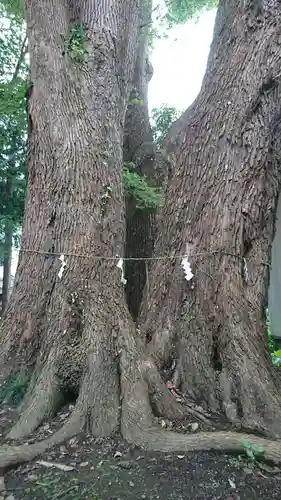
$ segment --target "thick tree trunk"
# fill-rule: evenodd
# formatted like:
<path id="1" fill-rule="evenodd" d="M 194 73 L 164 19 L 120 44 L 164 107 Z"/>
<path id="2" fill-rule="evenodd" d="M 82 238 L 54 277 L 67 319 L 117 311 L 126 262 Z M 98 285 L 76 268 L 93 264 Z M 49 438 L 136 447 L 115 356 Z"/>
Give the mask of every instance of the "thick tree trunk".
<path id="1" fill-rule="evenodd" d="M 34 86 L 31 98 L 32 131 L 28 197 L 23 235 L 23 247 L 14 290 L 3 324 L 2 375 L 7 373 L 9 355 L 23 365 L 31 351 L 32 378 L 20 420 L 9 434 L 10 439 L 26 436 L 55 411 L 63 395 L 70 392 L 77 400 L 71 415 L 61 429 L 47 440 L 35 444 L 0 448 L 0 469 L 32 458 L 88 426 L 94 435 L 107 435 L 121 427 L 124 438 L 145 448 L 165 451 L 207 449 L 241 451 L 245 441 L 264 446 L 264 458 L 281 463 L 281 441 L 274 442 L 240 433 L 226 432 L 184 436 L 155 426 L 154 414 L 178 418 L 188 415 L 189 409 L 175 401 L 157 371 L 167 362 L 173 350 L 177 356 L 182 388 L 213 409 L 221 408 L 232 422 L 240 421 L 243 426 L 279 434 L 280 397 L 266 348 L 262 309 L 265 286 L 266 263 L 272 237 L 272 222 L 279 186 L 279 163 L 276 156 L 278 132 L 279 74 L 281 56 L 278 47 L 280 5 L 274 2 L 258 18 L 241 3 L 221 1 L 211 56 L 200 96 L 186 115 L 186 124 L 180 130 L 181 143 L 176 150 L 172 181 L 156 251 L 170 259 L 154 263 L 147 320 L 141 329 L 152 338 L 146 350 L 144 337 L 136 335 L 126 305 L 118 267 L 111 257 L 123 254 L 124 233 L 122 195 L 122 138 L 127 86 L 134 63 L 137 27 L 137 6 L 135 1 L 103 3 L 98 17 L 94 15 L 95 2 L 84 2 L 78 17 L 61 3 L 49 1 L 47 17 L 41 1 L 30 0 L 26 2 L 31 56 L 31 70 Z M 69 20 L 83 20 L 89 45 L 85 62 L 74 63 L 65 51 L 60 33 L 69 33 Z M 196 275 L 192 281 L 185 281 L 178 254 L 186 254 Z M 264 77 L 270 60 L 270 80 Z M 102 255 L 110 260 L 95 260 L 94 255 Z M 235 84 L 240 71 L 240 87 Z"/>
<path id="2" fill-rule="evenodd" d="M 119 406 L 118 351 L 116 341 L 123 329 L 129 330 L 131 325 L 116 257 L 124 255 L 125 232 L 123 198 L 123 163 L 122 159 L 123 129 L 129 89 L 135 62 L 138 26 L 138 5 L 136 1 L 77 2 L 75 7 L 66 6 L 64 1 L 49 1 L 47 16 L 44 2 L 29 0 L 26 4 L 26 10 L 33 89 L 30 98 L 30 112 L 32 127 L 29 148 L 29 166 L 28 195 L 22 239 L 22 248 L 14 288 L 2 326 L 1 375 L 6 378 L 12 369 L 30 369 L 32 376 L 29 392 L 24 403 L 25 411 L 10 435 L 17 437 L 28 434 L 46 417 L 53 414 L 62 396 L 70 391 L 76 398 L 80 393 L 78 407 L 87 405 L 90 426 L 95 426 L 95 434 L 107 434 L 119 426 Z M 99 404 L 93 405 L 90 394 L 86 401 L 87 390 Z"/>
<path id="3" fill-rule="evenodd" d="M 281 7 L 278 1 L 267 3 L 257 9 L 250 2 L 222 1 L 217 16 L 210 56 L 201 91 L 193 105 L 186 111 L 170 134 L 171 177 L 160 231 L 155 250 L 156 255 L 166 256 L 167 260 L 154 262 L 150 277 L 150 310 L 142 325 L 143 334 L 152 337 L 149 347 L 162 369 L 173 357 L 178 361 L 173 379 L 182 389 L 213 410 L 223 411 L 232 423 L 248 428 L 280 434 L 281 403 L 280 384 L 274 373 L 267 347 L 264 307 L 267 290 L 268 267 L 277 199 L 280 186 L 280 135 L 281 131 L 280 86 L 281 54 L 279 48 Z M 185 279 L 180 256 L 187 256 L 195 277 L 189 281 Z"/>

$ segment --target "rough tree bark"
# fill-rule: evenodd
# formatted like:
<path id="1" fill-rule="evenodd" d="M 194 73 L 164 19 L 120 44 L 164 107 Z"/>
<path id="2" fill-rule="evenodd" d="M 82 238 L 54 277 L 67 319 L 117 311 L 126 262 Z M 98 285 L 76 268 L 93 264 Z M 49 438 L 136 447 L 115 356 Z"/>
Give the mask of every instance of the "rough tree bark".
<path id="1" fill-rule="evenodd" d="M 77 398 L 72 415 L 60 430 L 48 439 L 39 443 L 0 448 L 0 468 L 28 460 L 86 427 L 95 435 L 108 435 L 119 428 L 126 439 L 147 449 L 188 451 L 197 449 L 242 450 L 244 440 L 263 445 L 266 459 L 281 462 L 281 443 L 234 432 L 212 432 L 188 436 L 166 431 L 156 426 L 152 409 L 169 418 L 186 415 L 186 410 L 174 401 L 158 372 L 173 348 L 180 358 L 182 388 L 193 392 L 198 399 L 213 409 L 219 405 L 234 422 L 239 419 L 243 426 L 279 434 L 280 407 L 278 388 L 266 349 L 264 325 L 261 310 L 267 266 L 263 265 L 269 251 L 280 173 L 276 154 L 280 95 L 279 73 L 281 54 L 279 50 L 281 6 L 273 0 L 257 15 L 243 1 L 221 0 L 208 68 L 199 97 L 187 113 L 179 131 L 168 199 L 156 253 L 174 257 L 168 262 L 156 262 L 153 268 L 148 315 L 142 326 L 143 334 L 151 329 L 151 340 L 146 349 L 144 337 L 136 335 L 128 311 L 115 261 L 97 261 L 93 258 L 77 258 L 73 254 L 113 256 L 122 255 L 124 236 L 122 193 L 122 137 L 130 72 L 133 67 L 138 22 L 136 1 L 102 3 L 107 12 L 91 10 L 101 2 L 80 1 L 79 17 L 62 1 L 49 1 L 47 17 L 41 0 L 26 0 L 32 74 L 34 86 L 31 98 L 32 131 L 28 197 L 23 238 L 22 252 L 14 290 L 2 328 L 2 375 L 9 372 L 7 360 L 24 364 L 30 352 L 32 378 L 20 420 L 9 434 L 10 439 L 26 436 L 56 410 L 63 395 L 70 392 Z M 87 39 L 90 43 L 85 61 L 80 68 L 66 55 L 61 33 L 67 34 L 72 20 L 84 20 Z M 193 282 L 184 281 L 177 256 L 186 252 L 196 273 Z M 64 253 L 66 264 L 60 279 L 61 264 L 53 252 Z M 249 280 L 244 265 L 242 278 L 241 258 L 247 261 Z M 192 256 L 193 252 L 209 252 L 199 257 Z M 221 381 L 217 396 L 216 377 Z M 48 255 L 35 254 L 43 249 Z"/>
<path id="2" fill-rule="evenodd" d="M 4 250 L 3 269 L 2 295 L 2 315 L 4 312 L 8 301 L 10 284 L 11 270 L 12 256 L 13 238 L 13 229 L 11 226 L 10 220 L 6 225 L 5 234 Z M 12 180 L 8 179 L 6 182 L 6 190 L 7 198 L 11 197 L 12 185 Z"/>
<path id="3" fill-rule="evenodd" d="M 148 84 L 154 72 L 149 61 L 148 38 L 151 21 L 151 14 L 152 6 L 150 1 L 143 1 L 140 12 L 139 22 L 140 26 L 139 30 L 137 54 L 131 92 L 126 115 L 124 135 L 124 144 L 123 151 L 125 163 L 130 164 L 129 169 L 147 178 L 149 183 L 155 184 L 154 166 L 155 162 L 155 149 L 149 117 L 148 102 Z M 126 258 L 143 258 L 152 256 L 155 230 L 155 210 L 148 208 L 137 208 L 134 197 L 126 197 Z M 144 260 L 127 260 L 126 265 L 126 276 L 127 282 L 126 291 L 128 306 L 135 321 L 137 318 L 142 298 L 143 289 L 146 283 L 147 265 Z"/>
<path id="4" fill-rule="evenodd" d="M 279 48 L 281 34 L 280 25 L 281 7 L 278 1 L 265 2 L 254 6 L 252 2 L 228 0 L 220 2 L 207 69 L 199 96 L 171 130 L 166 142 L 172 171 L 163 219 L 155 251 L 159 255 L 175 257 L 167 261 L 154 263 L 150 277 L 150 309 L 147 316 L 142 318 L 142 333 L 153 332 L 149 348 L 155 357 L 159 368 L 163 368 L 173 356 L 178 361 L 174 375 L 175 383 L 213 411 L 222 411 L 230 421 L 245 428 L 280 435 L 281 402 L 280 383 L 272 367 L 267 347 L 264 306 L 267 291 L 268 269 L 277 199 L 280 188 L 280 150 L 281 116 L 280 99 L 281 89 L 280 72 L 281 54 Z M 194 276 L 191 281 L 185 281 L 180 255 L 188 257 Z"/>
<path id="5" fill-rule="evenodd" d="M 115 2 L 80 1 L 70 5 L 62 0 L 49 2 L 47 15 L 43 1 L 30 0 L 25 2 L 29 43 L 32 87 L 29 109 L 33 127 L 29 147 L 29 167 L 28 194 L 22 240 L 22 249 L 13 293 L 2 325 L 1 346 L 1 376 L 6 378 L 12 370 L 29 369 L 32 374 L 30 388 L 24 403 L 25 411 L 10 435 L 16 437 L 28 434 L 45 418 L 53 414 L 63 395 L 70 392 L 76 397 L 81 388 L 77 407 L 83 407 L 90 426 L 95 426 L 95 434 L 108 434 L 119 426 L 119 406 L 118 351 L 116 340 L 123 329 L 130 331 L 131 325 L 116 260 L 109 259 L 124 255 L 123 165 L 122 158 L 123 129 L 129 89 L 135 62 L 138 27 L 138 2 L 131 0 Z M 88 390 L 99 404 L 94 406 L 85 395 Z M 63 253 L 66 266 L 59 258 Z M 95 260 L 100 254 L 105 260 Z"/>

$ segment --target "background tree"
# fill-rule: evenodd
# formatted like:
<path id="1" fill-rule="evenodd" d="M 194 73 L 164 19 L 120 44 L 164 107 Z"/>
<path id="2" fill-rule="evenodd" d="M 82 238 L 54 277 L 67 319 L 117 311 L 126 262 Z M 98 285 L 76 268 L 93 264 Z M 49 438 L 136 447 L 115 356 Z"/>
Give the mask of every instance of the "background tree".
<path id="1" fill-rule="evenodd" d="M 6 305 L 8 296 L 13 240 L 17 243 L 17 237 L 22 221 L 25 195 L 26 175 L 26 116 L 25 95 L 27 83 L 27 70 L 25 62 L 25 56 L 27 49 L 26 37 L 22 21 L 14 15 L 8 17 L 2 5 L 0 5 L 1 23 L 0 66 L 0 147 L 0 187 L 1 191 L 0 216 L 0 259 L 3 264 L 2 311 Z"/>

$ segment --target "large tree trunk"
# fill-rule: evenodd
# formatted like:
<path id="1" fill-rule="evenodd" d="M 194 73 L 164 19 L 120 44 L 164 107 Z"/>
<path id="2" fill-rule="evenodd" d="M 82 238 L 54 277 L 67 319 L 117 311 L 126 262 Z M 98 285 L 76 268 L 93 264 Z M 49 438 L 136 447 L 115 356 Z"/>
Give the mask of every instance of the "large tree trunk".
<path id="1" fill-rule="evenodd" d="M 29 168 L 28 193 L 22 239 L 22 248 L 14 288 L 2 326 L 1 373 L 6 378 L 12 369 L 30 370 L 32 376 L 29 392 L 24 403 L 25 411 L 10 435 L 17 437 L 28 434 L 45 418 L 53 413 L 64 394 L 80 395 L 77 407 L 87 406 L 87 414 L 96 434 L 107 434 L 119 426 L 119 406 L 118 351 L 116 341 L 123 330 L 130 330 L 131 324 L 116 258 L 124 255 L 125 232 L 123 198 L 123 163 L 122 159 L 123 131 L 129 88 L 134 68 L 138 29 L 138 3 L 134 0 L 111 2 L 79 1 L 72 7 L 61 0 L 54 0 L 48 3 L 48 15 L 43 1 L 28 0 L 26 4 L 26 13 L 33 87 L 30 99 L 30 114 L 32 121 L 32 130 L 29 147 Z M 95 405 L 85 395 L 88 391 L 99 404 Z"/>
<path id="2" fill-rule="evenodd" d="M 152 338 L 146 350 L 144 339 L 135 333 L 126 304 L 115 257 L 123 254 L 124 228 L 122 181 L 122 137 L 126 106 L 127 85 L 134 62 L 137 28 L 137 5 L 135 1 L 103 3 L 98 17 L 93 9 L 101 3 L 86 1 L 78 16 L 61 2 L 49 1 L 47 17 L 42 1 L 28 0 L 26 4 L 31 57 L 31 70 L 34 86 L 31 98 L 32 131 L 28 197 L 23 235 L 23 247 L 14 290 L 3 324 L 2 375 L 9 372 L 8 358 L 23 364 L 31 353 L 32 378 L 20 421 L 9 433 L 10 439 L 26 436 L 54 411 L 66 392 L 77 398 L 72 414 L 60 430 L 48 439 L 35 444 L 0 448 L 0 469 L 31 458 L 86 427 L 95 435 L 107 435 L 119 428 L 126 439 L 148 449 L 163 450 L 227 449 L 233 451 L 242 450 L 244 441 L 264 446 L 264 458 L 280 463 L 281 443 L 233 432 L 209 433 L 185 436 L 156 427 L 153 412 L 169 418 L 186 416 L 190 410 L 176 402 L 161 378 L 156 366 L 162 368 L 173 350 L 179 359 L 182 388 L 213 409 L 220 407 L 234 423 L 238 420 L 246 427 L 279 433 L 280 397 L 266 348 L 262 309 L 267 257 L 272 237 L 272 222 L 279 185 L 279 164 L 276 156 L 278 115 L 280 55 L 278 41 L 280 6 L 274 2 L 258 17 L 242 3 L 221 1 L 208 68 L 200 95 L 187 114 L 179 135 L 180 143 L 176 149 L 172 180 L 156 252 L 173 258 L 154 263 L 147 320 L 141 329 Z M 67 34 L 72 20 L 84 20 L 89 47 L 84 61 L 74 62 L 64 51 L 61 33 Z M 195 272 L 195 280 L 185 282 L 178 255 L 186 253 Z M 97 254 L 110 260 L 95 260 Z M 64 254 L 65 266 L 57 257 Z M 240 86 L 235 85 L 240 71 Z M 270 79 L 266 78 L 270 61 Z"/>
<path id="3" fill-rule="evenodd" d="M 174 357 L 178 362 L 174 374 L 175 383 L 203 404 L 215 411 L 222 411 L 231 422 L 244 427 L 280 435 L 281 402 L 280 383 L 273 369 L 267 347 L 264 306 L 267 292 L 268 268 L 277 199 L 280 186 L 280 135 L 281 131 L 280 86 L 281 53 L 279 49 L 281 7 L 279 2 L 273 1 L 257 8 L 250 2 L 222 1 L 217 16 L 213 40 L 206 73 L 199 96 L 170 132 L 171 176 L 161 228 L 155 250 L 156 256 L 167 256 L 167 260 L 155 261 L 150 276 L 150 311 L 142 323 L 143 335 L 152 338 L 149 347 L 161 369 Z M 189 282 L 185 279 L 180 256 L 186 256 L 195 275 Z"/>

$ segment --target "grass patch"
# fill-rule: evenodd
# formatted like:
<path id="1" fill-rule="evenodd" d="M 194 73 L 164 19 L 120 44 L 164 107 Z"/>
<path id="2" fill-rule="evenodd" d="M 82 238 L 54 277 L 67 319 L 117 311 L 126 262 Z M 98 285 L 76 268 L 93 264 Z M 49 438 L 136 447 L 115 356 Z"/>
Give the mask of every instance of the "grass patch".
<path id="1" fill-rule="evenodd" d="M 0 403 L 6 403 L 16 405 L 22 400 L 27 390 L 29 383 L 29 377 L 21 374 L 17 374 L 8 378 L 5 383 L 0 389 Z"/>

